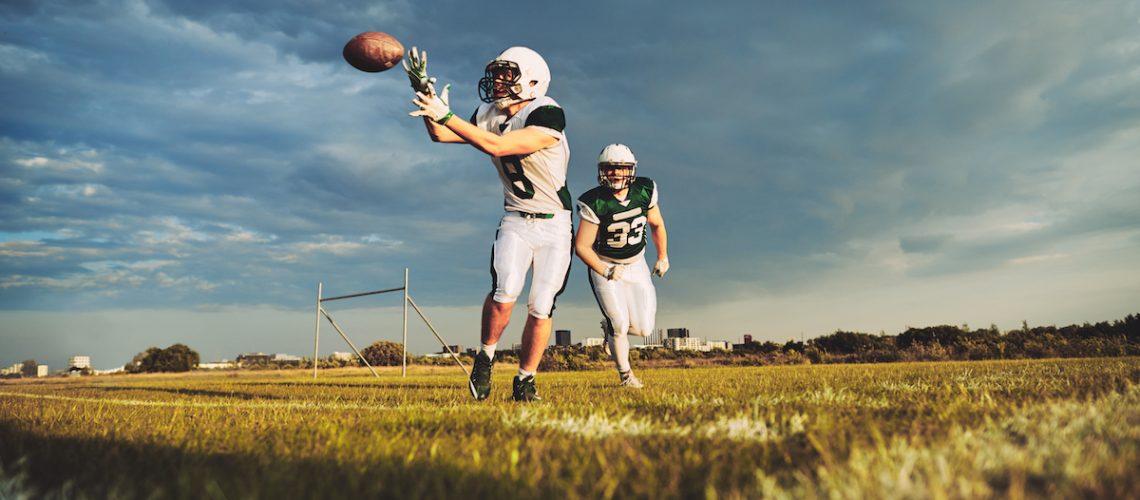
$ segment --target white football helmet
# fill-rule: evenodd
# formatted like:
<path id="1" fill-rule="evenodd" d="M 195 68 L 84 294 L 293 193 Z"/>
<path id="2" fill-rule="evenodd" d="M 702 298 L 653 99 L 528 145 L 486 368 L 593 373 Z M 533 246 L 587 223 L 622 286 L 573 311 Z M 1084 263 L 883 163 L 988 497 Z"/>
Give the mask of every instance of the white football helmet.
<path id="1" fill-rule="evenodd" d="M 635 177 L 637 161 L 634 155 L 628 146 L 621 144 L 611 144 L 602 149 L 598 159 L 598 183 L 616 191 L 627 188 Z"/>
<path id="2" fill-rule="evenodd" d="M 479 91 L 481 100 L 486 103 L 495 103 L 498 109 L 504 109 L 515 103 L 535 99 L 546 94 L 551 78 L 549 69 L 544 59 L 535 51 L 527 47 L 515 46 L 505 50 L 485 66 L 485 75 L 479 82 Z M 535 82 L 532 87 L 531 82 Z"/>

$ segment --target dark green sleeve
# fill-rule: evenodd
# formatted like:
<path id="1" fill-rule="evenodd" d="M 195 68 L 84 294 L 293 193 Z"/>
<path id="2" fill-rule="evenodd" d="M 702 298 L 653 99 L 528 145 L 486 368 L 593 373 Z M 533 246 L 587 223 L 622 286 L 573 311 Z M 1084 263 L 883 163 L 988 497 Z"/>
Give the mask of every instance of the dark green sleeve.
<path id="1" fill-rule="evenodd" d="M 565 129 L 565 117 L 562 108 L 552 105 L 546 105 L 538 108 L 529 115 L 524 126 L 539 126 L 552 129 L 561 132 Z"/>

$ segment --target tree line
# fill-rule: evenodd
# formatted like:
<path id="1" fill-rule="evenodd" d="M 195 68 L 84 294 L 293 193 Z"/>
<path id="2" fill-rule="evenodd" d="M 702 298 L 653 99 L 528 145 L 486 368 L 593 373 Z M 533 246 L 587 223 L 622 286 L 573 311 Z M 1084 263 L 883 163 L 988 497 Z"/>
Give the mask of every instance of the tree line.
<path id="1" fill-rule="evenodd" d="M 659 348 L 631 350 L 631 361 L 649 365 L 688 366 L 705 364 L 755 365 L 821 363 L 854 363 L 965 360 L 1140 356 L 1140 315 L 1131 314 L 1120 320 L 1062 327 L 1050 326 L 1029 327 L 1024 321 L 1021 328 L 1002 333 L 995 325 L 982 329 L 948 325 L 908 329 L 896 335 L 840 331 L 803 341 L 792 340 L 782 343 L 768 341 L 735 344 L 732 351 L 714 350 L 705 352 Z M 539 369 L 545 371 L 574 370 L 608 367 L 611 362 L 603 347 L 550 348 L 544 356 Z M 390 342 L 382 351 L 388 355 L 375 358 L 375 365 L 398 365 L 400 361 L 399 343 Z M 454 362 L 448 358 L 417 357 L 408 361 L 423 364 L 449 364 Z M 498 362 L 517 362 L 517 352 L 501 349 L 495 354 Z"/>
<path id="2" fill-rule="evenodd" d="M 813 362 L 874 362 L 907 361 L 1062 358 L 1079 357 L 1104 357 L 1140 355 L 1140 315 L 1131 314 L 1120 320 L 1062 327 L 1050 326 L 1029 327 L 1025 321 L 1020 329 L 1001 332 L 995 325 L 982 329 L 971 329 L 967 326 L 944 325 L 920 328 L 909 328 L 896 336 L 840 331 L 801 343 L 780 347 L 798 351 Z"/>
<path id="3" fill-rule="evenodd" d="M 943 325 L 908 329 L 896 335 L 863 333 L 842 330 L 803 341 L 790 340 L 784 343 L 770 341 L 735 344 L 732 351 L 714 350 L 705 352 L 667 349 L 632 349 L 631 361 L 645 365 L 686 366 L 708 364 L 751 365 L 823 363 L 860 363 L 926 361 L 1020 359 L 1135 356 L 1140 355 L 1140 315 L 1131 314 L 1120 320 L 1061 327 L 1051 326 L 1030 327 L 1024 321 L 1021 328 L 1002 333 L 996 326 L 974 330 L 966 326 Z M 568 370 L 606 367 L 611 363 L 601 347 L 578 348 L 571 349 L 554 349 L 545 354 L 540 369 L 545 371 Z M 511 360 L 512 353 L 508 350 L 504 355 Z"/>
<path id="4" fill-rule="evenodd" d="M 679 366 L 703 364 L 751 365 L 821 363 L 857 363 L 923 361 L 1135 356 L 1140 354 L 1140 315 L 1131 314 L 1122 319 L 1081 325 L 1029 327 L 1025 321 L 1020 329 L 1001 332 L 995 325 L 978 330 L 963 326 L 943 325 L 908 329 L 896 335 L 864 333 L 842 330 L 803 341 L 790 340 L 784 343 L 767 341 L 734 345 L 734 350 L 678 351 L 670 349 L 632 349 L 631 360 L 635 362 Z M 544 356 L 539 369 L 545 371 L 576 370 L 608 367 L 611 362 L 603 347 L 550 348 Z M 165 350 L 152 348 L 136 357 L 137 371 L 185 371 L 190 360 L 197 365 L 197 353 L 179 343 Z M 400 366 L 404 348 L 397 342 L 377 341 L 360 351 L 372 366 Z M 319 362 L 322 368 L 364 366 L 358 359 L 334 359 L 330 357 Z M 452 364 L 450 357 L 410 356 L 409 364 Z M 517 363 L 517 353 L 511 350 L 499 350 L 496 362 Z M 311 366 L 311 358 L 275 365 L 268 368 L 293 368 Z M 470 356 L 461 355 L 470 364 Z"/>

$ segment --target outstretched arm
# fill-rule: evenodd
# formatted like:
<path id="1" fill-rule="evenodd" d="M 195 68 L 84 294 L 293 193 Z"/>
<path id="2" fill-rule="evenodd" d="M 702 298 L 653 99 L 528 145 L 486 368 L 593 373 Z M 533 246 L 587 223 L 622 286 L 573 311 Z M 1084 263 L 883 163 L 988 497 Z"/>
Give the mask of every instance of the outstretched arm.
<path id="1" fill-rule="evenodd" d="M 658 276 L 662 276 L 669 270 L 669 264 L 667 250 L 667 234 L 664 221 L 658 206 L 649 209 L 647 216 L 649 224 L 651 228 L 651 235 L 657 251 L 657 261 L 654 267 L 654 271 Z"/>
<path id="2" fill-rule="evenodd" d="M 421 109 L 411 112 L 411 116 L 424 116 L 429 132 L 435 142 L 465 142 L 492 156 L 499 157 L 513 155 L 523 155 L 532 153 L 556 143 L 560 138 L 551 135 L 534 126 L 522 128 L 500 136 L 476 126 L 454 114 L 450 109 L 447 99 L 448 86 L 444 88 L 444 92 L 438 96 L 431 92 L 417 92 L 417 99 L 412 101 Z"/>
<path id="3" fill-rule="evenodd" d="M 447 127 L 436 123 L 429 118 L 425 116 L 424 121 L 428 134 L 433 142 L 442 143 L 466 143 L 467 141 L 453 132 Z M 454 116 L 452 119 L 456 119 Z"/>
<path id="4" fill-rule="evenodd" d="M 533 153 L 556 143 L 559 139 L 542 131 L 536 127 L 526 127 L 519 130 L 512 131 L 500 136 L 478 127 L 465 120 L 454 116 L 442 125 L 465 142 L 492 156 L 499 157 L 513 155 L 524 155 Z"/>

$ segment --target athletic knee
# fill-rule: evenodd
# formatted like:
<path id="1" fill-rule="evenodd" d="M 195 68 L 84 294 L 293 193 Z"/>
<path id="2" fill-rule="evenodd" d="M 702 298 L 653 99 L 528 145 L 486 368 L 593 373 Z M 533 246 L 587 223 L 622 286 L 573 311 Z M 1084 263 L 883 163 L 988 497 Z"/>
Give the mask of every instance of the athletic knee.
<path id="1" fill-rule="evenodd" d="M 529 315 L 538 319 L 547 319 L 551 318 L 555 305 L 555 294 L 541 294 L 536 296 L 532 296 L 528 304 L 528 309 Z"/>
<path id="2" fill-rule="evenodd" d="M 627 321 L 614 321 L 611 323 L 613 327 L 613 332 L 612 332 L 615 337 L 622 337 L 626 336 L 629 332 L 631 327 Z"/>
<path id="3" fill-rule="evenodd" d="M 500 307 L 505 304 L 508 305 L 513 305 L 517 300 L 520 291 L 515 291 L 498 288 L 493 292 L 492 299 L 492 307 Z"/>
<path id="4" fill-rule="evenodd" d="M 528 303 L 528 315 L 536 319 L 543 320 L 550 319 L 552 314 L 553 304 L 552 301 L 549 305 L 538 303 Z"/>

